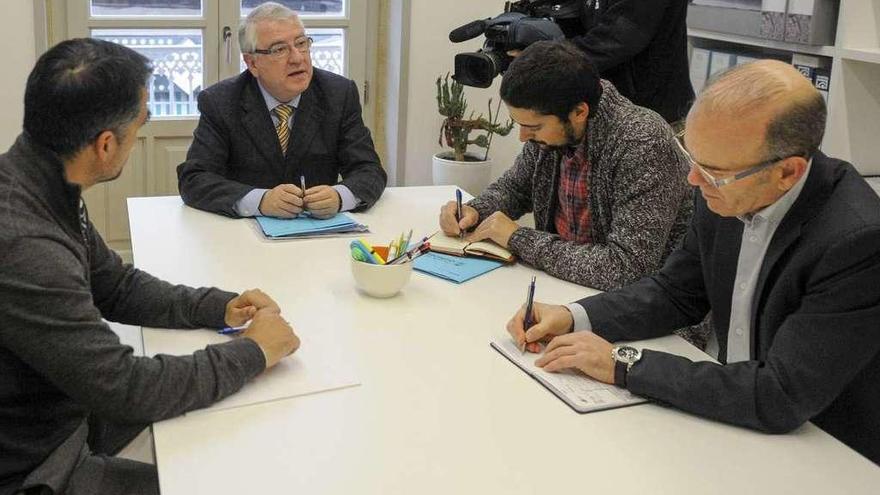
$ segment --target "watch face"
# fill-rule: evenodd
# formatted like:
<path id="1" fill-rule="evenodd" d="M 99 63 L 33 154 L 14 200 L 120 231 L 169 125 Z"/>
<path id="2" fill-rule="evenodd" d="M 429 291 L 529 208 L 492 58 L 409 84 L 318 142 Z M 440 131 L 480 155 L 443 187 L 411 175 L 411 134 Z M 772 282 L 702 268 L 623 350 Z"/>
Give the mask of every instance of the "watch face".
<path id="1" fill-rule="evenodd" d="M 618 360 L 627 363 L 632 364 L 640 358 L 640 352 L 638 349 L 628 346 L 621 346 L 617 348 L 617 354 Z"/>

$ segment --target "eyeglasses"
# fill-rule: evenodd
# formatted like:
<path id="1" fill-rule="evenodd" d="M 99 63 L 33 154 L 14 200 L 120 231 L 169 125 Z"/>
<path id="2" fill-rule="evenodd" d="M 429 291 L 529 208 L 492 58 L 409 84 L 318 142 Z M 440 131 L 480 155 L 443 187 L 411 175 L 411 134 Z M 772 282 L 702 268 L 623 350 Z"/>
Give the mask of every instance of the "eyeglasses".
<path id="1" fill-rule="evenodd" d="M 293 46 L 287 43 L 277 43 L 266 49 L 254 49 L 252 53 L 266 55 L 274 59 L 283 59 L 289 57 L 290 53 L 294 49 L 301 53 L 308 53 L 308 52 L 314 40 L 310 37 L 300 37 L 294 41 Z"/>
<path id="2" fill-rule="evenodd" d="M 675 141 L 679 148 L 691 167 L 695 168 L 708 183 L 712 184 L 715 188 L 719 188 L 723 186 L 753 175 L 787 158 L 800 155 L 792 155 L 776 157 L 770 159 L 751 166 L 740 172 L 728 177 L 717 178 L 696 161 L 692 157 L 685 147 L 683 142 L 685 131 L 681 131 L 675 135 Z"/>

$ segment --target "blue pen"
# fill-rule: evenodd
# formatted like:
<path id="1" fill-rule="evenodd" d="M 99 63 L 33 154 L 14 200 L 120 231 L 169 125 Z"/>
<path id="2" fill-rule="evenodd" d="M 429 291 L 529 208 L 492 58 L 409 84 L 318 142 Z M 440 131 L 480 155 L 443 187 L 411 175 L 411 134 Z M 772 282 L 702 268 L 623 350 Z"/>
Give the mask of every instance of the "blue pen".
<path id="1" fill-rule="evenodd" d="M 232 335 L 240 333 L 248 327 L 247 325 L 236 327 L 226 327 L 222 329 L 217 331 L 218 334 L 225 335 Z"/>
<path id="2" fill-rule="evenodd" d="M 462 193 L 460 189 L 456 189 L 456 195 L 457 211 L 456 218 L 457 222 L 460 222 L 462 218 Z M 462 239 L 464 238 L 464 231 L 460 229 L 459 238 Z"/>

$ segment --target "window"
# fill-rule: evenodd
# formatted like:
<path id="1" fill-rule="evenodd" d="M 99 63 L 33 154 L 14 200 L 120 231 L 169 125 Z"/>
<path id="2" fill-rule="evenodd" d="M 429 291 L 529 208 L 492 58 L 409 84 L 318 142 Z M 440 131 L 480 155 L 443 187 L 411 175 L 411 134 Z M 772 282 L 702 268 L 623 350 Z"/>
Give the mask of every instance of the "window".
<path id="1" fill-rule="evenodd" d="M 149 58 L 153 62 L 154 72 L 148 83 L 148 104 L 153 116 L 159 120 L 170 118 L 194 118 L 198 116 L 197 99 L 199 91 L 213 83 L 236 74 L 246 68 L 238 50 L 237 29 L 240 20 L 264 0 L 105 0 L 67 0 L 68 37 L 90 36 L 126 45 Z M 312 60 L 315 67 L 354 79 L 362 89 L 366 80 L 366 44 L 367 5 L 371 0 L 279 0 L 285 5 L 298 12 L 314 42 L 312 46 Z"/>
<path id="2" fill-rule="evenodd" d="M 148 83 L 148 107 L 154 117 L 173 116 L 189 116 L 198 114 L 196 99 L 203 86 L 204 80 L 204 60 L 202 31 L 192 29 L 91 29 L 91 36 L 128 46 L 151 60 L 153 65 L 153 73 Z"/>

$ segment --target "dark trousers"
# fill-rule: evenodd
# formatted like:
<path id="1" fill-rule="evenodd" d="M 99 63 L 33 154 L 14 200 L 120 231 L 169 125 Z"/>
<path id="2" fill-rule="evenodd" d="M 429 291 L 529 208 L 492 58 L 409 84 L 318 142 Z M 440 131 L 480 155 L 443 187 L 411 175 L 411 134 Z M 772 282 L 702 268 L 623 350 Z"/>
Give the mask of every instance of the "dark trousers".
<path id="1" fill-rule="evenodd" d="M 96 417 L 91 417 L 88 422 L 89 430 L 87 443 L 90 453 L 82 457 L 72 472 L 66 484 L 66 489 L 60 493 L 56 493 L 46 485 L 34 486 L 20 493 L 30 495 L 159 495 L 157 470 L 153 465 L 121 458 L 113 457 L 149 425 L 119 425 L 104 421 Z"/>

